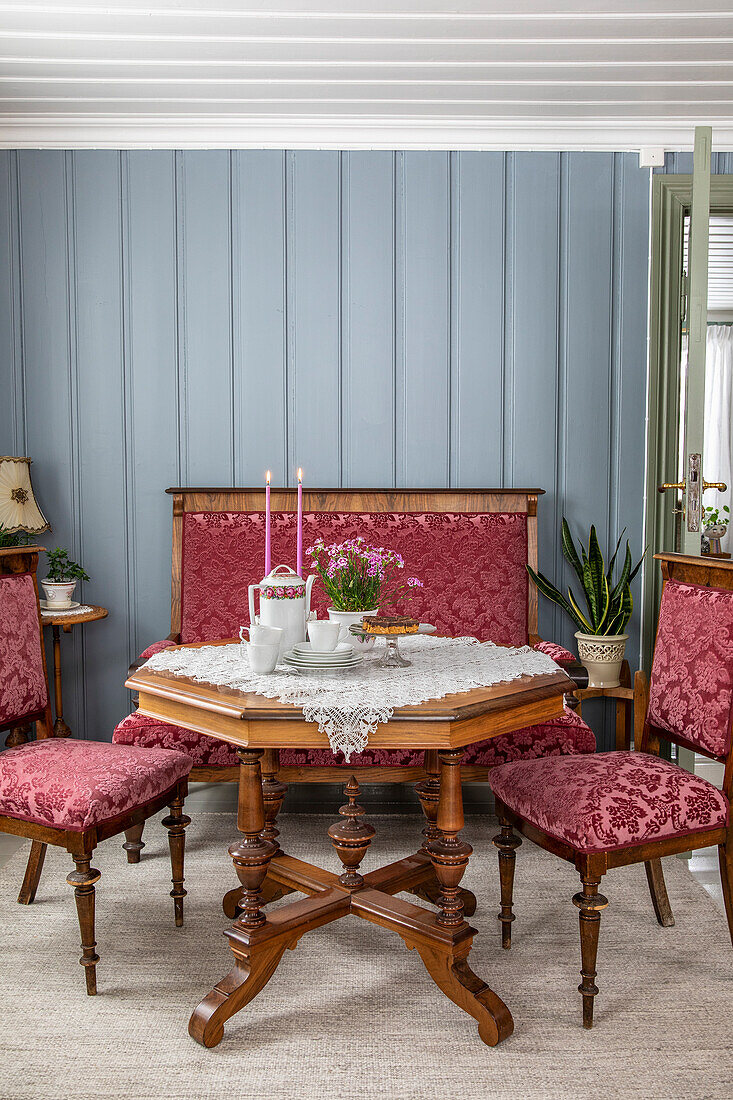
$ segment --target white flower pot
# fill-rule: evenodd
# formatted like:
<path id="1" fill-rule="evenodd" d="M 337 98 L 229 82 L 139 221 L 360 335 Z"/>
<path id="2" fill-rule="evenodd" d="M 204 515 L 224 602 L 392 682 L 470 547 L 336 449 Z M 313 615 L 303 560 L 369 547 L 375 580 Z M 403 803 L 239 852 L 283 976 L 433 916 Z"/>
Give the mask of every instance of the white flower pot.
<path id="1" fill-rule="evenodd" d="M 621 668 L 624 657 L 627 634 L 617 635 L 590 635 L 577 631 L 575 635 L 578 645 L 579 660 L 588 671 L 588 687 L 606 688 L 619 686 Z"/>
<path id="2" fill-rule="evenodd" d="M 62 610 L 68 608 L 73 600 L 73 596 L 77 581 L 61 582 L 51 582 L 44 579 L 41 583 L 46 595 L 46 600 L 50 609 L 57 610 Z"/>
<path id="3" fill-rule="evenodd" d="M 328 610 L 329 619 L 339 623 L 342 628 L 338 641 L 347 641 L 352 644 L 357 652 L 365 653 L 373 648 L 375 641 L 374 637 L 361 640 L 350 633 L 350 627 L 361 622 L 365 616 L 374 616 L 378 614 L 378 609 L 359 611 L 341 611 L 331 607 Z"/>

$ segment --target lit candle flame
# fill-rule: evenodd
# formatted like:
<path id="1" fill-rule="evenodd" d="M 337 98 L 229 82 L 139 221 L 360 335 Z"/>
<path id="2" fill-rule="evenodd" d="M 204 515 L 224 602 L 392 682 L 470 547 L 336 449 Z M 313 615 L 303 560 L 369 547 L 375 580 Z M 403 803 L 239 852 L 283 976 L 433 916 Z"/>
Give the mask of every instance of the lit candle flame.
<path id="1" fill-rule="evenodd" d="M 300 468 L 298 468 L 298 481 L 301 482 L 302 482 L 302 469 Z"/>
<path id="2" fill-rule="evenodd" d="M 271 478 L 271 471 L 267 469 L 266 474 L 266 480 L 268 485 L 270 484 Z"/>

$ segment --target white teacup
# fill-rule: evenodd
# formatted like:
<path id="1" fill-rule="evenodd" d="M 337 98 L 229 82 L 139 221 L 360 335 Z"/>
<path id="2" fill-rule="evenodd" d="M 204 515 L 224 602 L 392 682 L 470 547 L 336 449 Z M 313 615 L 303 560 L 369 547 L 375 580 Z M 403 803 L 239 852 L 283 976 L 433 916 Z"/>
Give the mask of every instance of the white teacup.
<path id="1" fill-rule="evenodd" d="M 279 641 L 269 643 L 258 643 L 250 642 L 247 648 L 248 657 L 251 671 L 256 674 L 265 674 L 273 672 L 277 663 L 279 651 Z"/>
<path id="2" fill-rule="evenodd" d="M 258 624 L 254 624 L 249 627 L 241 627 L 239 633 L 240 640 L 246 645 L 247 643 L 244 635 L 249 633 L 249 644 L 262 645 L 280 644 L 283 632 L 281 628 L 268 626 Z"/>
<path id="3" fill-rule="evenodd" d="M 308 635 L 313 651 L 325 653 L 334 651 L 339 641 L 341 627 L 339 623 L 328 620 L 316 620 L 308 622 L 307 627 Z"/>

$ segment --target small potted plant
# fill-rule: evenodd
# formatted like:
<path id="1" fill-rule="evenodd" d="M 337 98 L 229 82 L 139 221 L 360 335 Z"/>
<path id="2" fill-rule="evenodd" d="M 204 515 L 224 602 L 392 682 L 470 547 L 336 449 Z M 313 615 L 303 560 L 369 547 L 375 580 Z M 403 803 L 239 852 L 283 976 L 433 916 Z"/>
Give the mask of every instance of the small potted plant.
<path id="1" fill-rule="evenodd" d="M 46 595 L 47 603 L 50 609 L 61 610 L 69 608 L 72 602 L 74 591 L 77 581 L 90 579 L 84 569 L 76 562 L 69 559 L 68 551 L 59 547 L 48 552 L 48 576 L 41 583 Z"/>
<path id="2" fill-rule="evenodd" d="M 712 507 L 706 507 L 704 510 L 703 523 L 705 535 L 709 538 L 716 539 L 720 539 L 724 537 L 726 533 L 730 519 L 730 510 L 727 505 L 723 505 L 720 509 Z"/>
<path id="3" fill-rule="evenodd" d="M 633 600 L 630 586 L 640 567 L 644 555 L 634 567 L 627 539 L 623 566 L 618 580 L 614 583 L 613 574 L 623 532 L 619 538 L 607 569 L 598 540 L 595 527 L 591 525 L 587 551 L 581 542 L 579 556 L 567 522 L 563 517 L 562 524 L 562 552 L 579 579 L 587 609 L 584 613 L 570 586 L 567 598 L 542 574 L 527 566 L 528 572 L 540 592 L 563 609 L 579 629 L 575 632 L 580 660 L 589 673 L 589 687 L 614 687 L 618 685 L 628 635 L 623 633 L 633 611 Z"/>
<path id="4" fill-rule="evenodd" d="M 416 577 L 400 578 L 399 571 L 404 569 L 404 560 L 400 554 L 382 547 L 371 547 L 361 536 L 338 544 L 326 545 L 320 537 L 307 552 L 312 557 L 314 569 L 321 579 L 331 602 L 328 612 L 330 620 L 342 623 L 342 636 L 347 637 L 350 628 L 360 623 L 365 616 L 376 615 L 379 609 L 393 606 L 398 598 L 409 599 L 414 589 L 422 587 L 422 582 Z M 365 649 L 373 644 L 373 637 L 364 642 Z"/>

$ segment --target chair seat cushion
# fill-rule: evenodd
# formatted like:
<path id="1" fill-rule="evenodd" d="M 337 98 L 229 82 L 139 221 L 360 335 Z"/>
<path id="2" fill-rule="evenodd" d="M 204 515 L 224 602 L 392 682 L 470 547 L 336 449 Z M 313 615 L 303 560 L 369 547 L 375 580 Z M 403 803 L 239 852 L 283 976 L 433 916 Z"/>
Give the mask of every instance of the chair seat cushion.
<path id="1" fill-rule="evenodd" d="M 575 655 L 560 644 L 549 641 L 541 641 L 534 644 L 533 650 L 544 653 L 552 658 L 555 662 L 561 666 L 566 665 L 574 665 L 578 663 L 578 659 Z"/>
<path id="2" fill-rule="evenodd" d="M 728 813 L 728 802 L 721 792 L 705 779 L 690 774 L 672 763 L 642 752 L 615 751 L 586 756 L 545 758 L 502 765 L 491 772 L 490 782 L 494 794 L 513 812 L 541 830 L 583 852 L 603 852 L 725 826 Z"/>
<path id="3" fill-rule="evenodd" d="M 467 748 L 463 763 L 478 766 L 492 767 L 510 760 L 571 753 L 594 753 L 596 744 L 593 732 L 580 717 L 569 709 L 559 718 L 481 742 Z M 123 720 L 114 730 L 113 741 L 120 744 L 175 748 L 190 755 L 194 766 L 233 766 L 239 763 L 234 749 L 226 743 L 186 729 L 161 722 L 135 712 Z M 423 752 L 417 749 L 396 750 L 368 749 L 351 757 L 350 767 L 373 765 L 395 767 L 422 766 Z M 283 749 L 280 753 L 281 766 L 346 766 L 342 753 L 334 754 L 326 749 Z"/>
<path id="4" fill-rule="evenodd" d="M 59 829 L 81 831 L 99 824 L 142 805 L 166 791 L 190 772 L 192 761 L 185 753 L 156 748 L 150 749 L 99 742 L 49 738 L 10 749 L 0 754 L 0 814 Z"/>

